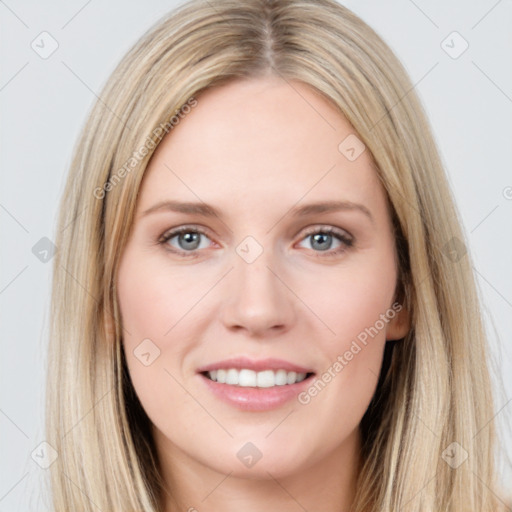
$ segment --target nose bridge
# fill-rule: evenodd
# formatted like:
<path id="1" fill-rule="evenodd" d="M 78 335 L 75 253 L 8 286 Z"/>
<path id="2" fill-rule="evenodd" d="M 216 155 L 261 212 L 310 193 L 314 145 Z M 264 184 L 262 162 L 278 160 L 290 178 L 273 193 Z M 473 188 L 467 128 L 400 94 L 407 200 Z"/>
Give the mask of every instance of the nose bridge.
<path id="1" fill-rule="evenodd" d="M 224 314 L 224 321 L 228 327 L 244 328 L 251 332 L 262 331 L 279 327 L 284 329 L 293 321 L 293 307 L 291 293 L 275 274 L 279 275 L 277 257 L 271 248 L 261 244 L 251 237 L 246 237 L 236 249 L 237 254 L 234 255 L 234 268 L 231 273 L 229 299 Z"/>

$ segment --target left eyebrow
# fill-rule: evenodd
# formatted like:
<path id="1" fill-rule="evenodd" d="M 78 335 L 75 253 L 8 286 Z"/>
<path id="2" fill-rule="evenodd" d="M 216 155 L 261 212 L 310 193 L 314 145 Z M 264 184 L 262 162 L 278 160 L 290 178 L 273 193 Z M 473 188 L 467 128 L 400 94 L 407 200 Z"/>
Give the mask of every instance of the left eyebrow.
<path id="1" fill-rule="evenodd" d="M 348 201 L 328 201 L 324 202 L 313 203 L 298 207 L 293 208 L 290 213 L 293 216 L 301 217 L 309 215 L 339 211 L 359 211 L 366 215 L 372 223 L 374 223 L 374 219 L 369 209 L 365 206 L 361 204 Z"/>

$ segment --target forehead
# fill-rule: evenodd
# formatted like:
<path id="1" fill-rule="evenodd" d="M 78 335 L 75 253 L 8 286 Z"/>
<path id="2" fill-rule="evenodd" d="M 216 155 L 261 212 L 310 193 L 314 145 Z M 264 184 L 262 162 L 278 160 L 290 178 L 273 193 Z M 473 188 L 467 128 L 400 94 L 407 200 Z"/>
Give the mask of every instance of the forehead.
<path id="1" fill-rule="evenodd" d="M 197 96 L 198 105 L 166 135 L 155 152 L 146 171 L 140 197 L 140 209 L 150 207 L 152 203 L 169 199 L 200 200 L 226 208 L 244 205 L 252 207 L 274 205 L 291 206 L 304 198 L 310 202 L 318 200 L 347 200 L 372 204 L 374 209 L 385 208 L 385 196 L 375 170 L 370 152 L 366 149 L 355 159 L 349 159 L 344 151 L 343 140 L 357 141 L 355 130 L 342 114 L 316 91 L 310 87 L 297 81 L 289 82 L 274 77 L 236 81 L 208 90 Z"/>

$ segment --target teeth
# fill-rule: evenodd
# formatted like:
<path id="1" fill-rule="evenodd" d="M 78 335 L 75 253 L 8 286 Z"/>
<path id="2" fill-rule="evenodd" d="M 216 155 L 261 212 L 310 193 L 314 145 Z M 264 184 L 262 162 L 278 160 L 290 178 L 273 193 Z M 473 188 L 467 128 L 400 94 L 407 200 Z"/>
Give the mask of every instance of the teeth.
<path id="1" fill-rule="evenodd" d="M 287 374 L 287 384 L 293 384 L 297 377 L 297 373 L 292 371 Z"/>
<path id="2" fill-rule="evenodd" d="M 257 377 L 256 372 L 246 369 L 242 369 L 238 374 L 238 385 L 244 387 L 255 387 L 257 384 Z"/>
<path id="3" fill-rule="evenodd" d="M 226 384 L 234 385 L 238 385 L 239 383 L 239 372 L 235 369 L 228 369 L 226 373 Z"/>
<path id="4" fill-rule="evenodd" d="M 288 383 L 287 378 L 287 372 L 284 370 L 278 370 L 275 374 L 275 385 L 284 385 Z M 289 374 L 294 376 L 293 382 L 292 380 L 291 383 L 295 382 L 295 378 L 296 376 L 295 372 L 289 372 L 291 373 Z"/>
<path id="5" fill-rule="evenodd" d="M 306 377 L 306 373 L 287 372 L 281 369 L 276 371 L 268 370 L 258 372 L 248 369 L 232 369 L 220 369 L 207 372 L 209 378 L 214 381 L 231 385 L 236 385 L 242 387 L 257 387 L 264 388 L 294 384 L 303 381 Z"/>
<path id="6" fill-rule="evenodd" d="M 276 377 L 274 371 L 270 370 L 262 371 L 256 374 L 256 387 L 271 387 L 276 385 Z"/>

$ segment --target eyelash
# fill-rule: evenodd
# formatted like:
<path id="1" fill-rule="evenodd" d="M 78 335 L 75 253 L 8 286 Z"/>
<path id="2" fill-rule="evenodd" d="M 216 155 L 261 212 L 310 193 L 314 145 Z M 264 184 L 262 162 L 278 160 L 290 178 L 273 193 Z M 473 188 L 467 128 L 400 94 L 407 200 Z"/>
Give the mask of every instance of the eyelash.
<path id="1" fill-rule="evenodd" d="M 316 257 L 325 258 L 338 256 L 353 246 L 354 240 L 343 233 L 332 227 L 315 227 L 307 230 L 301 240 L 316 234 L 331 235 L 343 244 L 337 250 L 315 251 Z M 168 243 L 172 238 L 185 233 L 194 233 L 203 235 L 208 238 L 206 231 L 196 226 L 184 226 L 174 229 L 163 234 L 157 242 L 165 247 L 165 249 L 184 258 L 194 258 L 199 257 L 199 250 L 185 251 L 170 247 Z"/>

